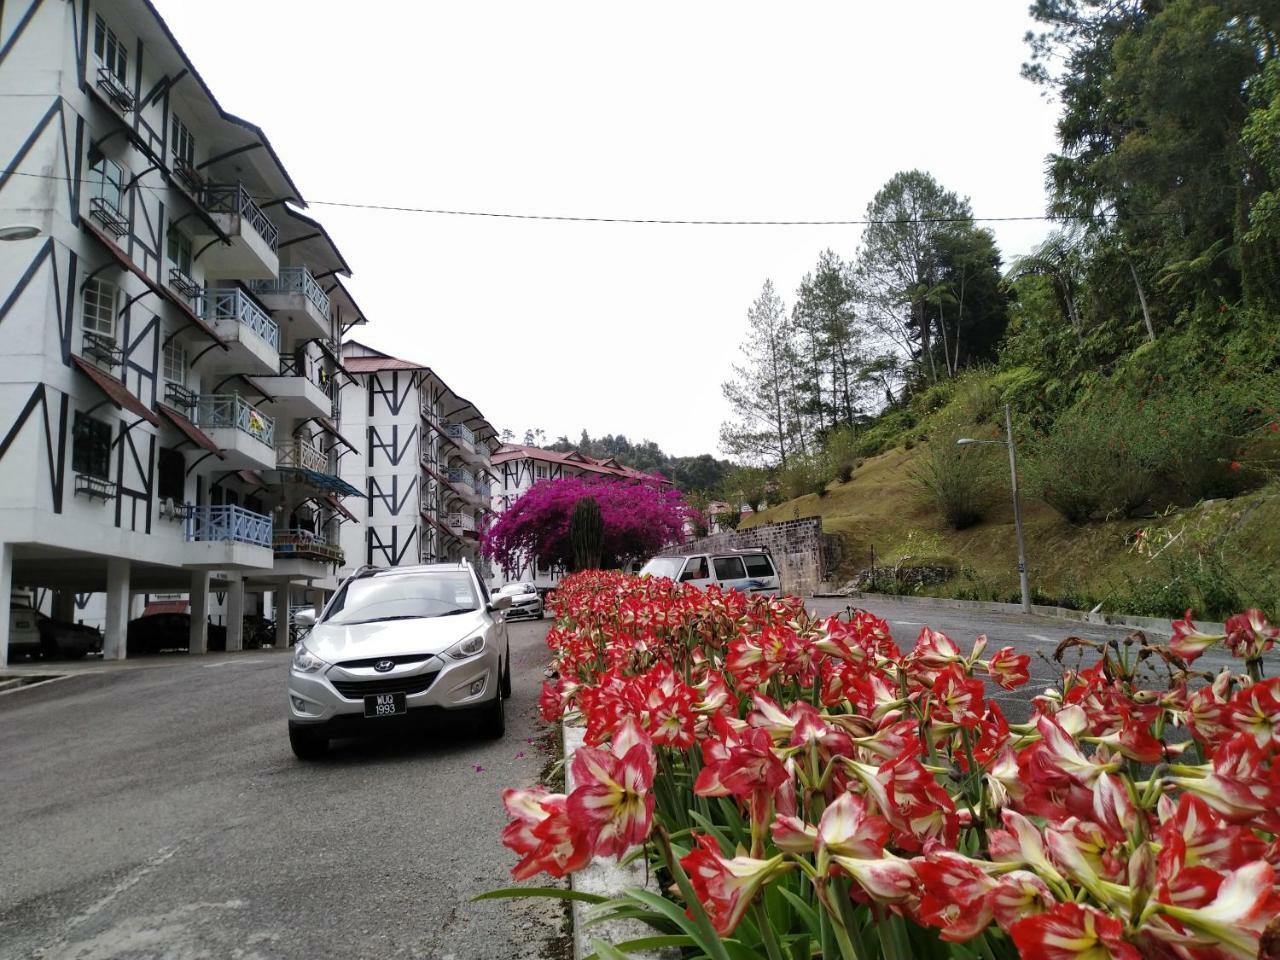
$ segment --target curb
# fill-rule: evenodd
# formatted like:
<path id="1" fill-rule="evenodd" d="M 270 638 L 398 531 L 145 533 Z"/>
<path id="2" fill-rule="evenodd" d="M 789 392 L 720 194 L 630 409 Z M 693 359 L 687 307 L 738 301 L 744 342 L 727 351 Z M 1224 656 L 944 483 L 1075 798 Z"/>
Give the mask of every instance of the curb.
<path id="1" fill-rule="evenodd" d="M 629 888 L 641 888 L 660 894 L 655 874 L 650 871 L 647 879 L 645 865 L 638 861 L 622 867 L 614 859 L 598 857 L 582 869 L 570 875 L 570 885 L 572 890 L 612 897 Z M 653 928 L 637 920 L 621 920 L 587 926 L 584 917 L 593 904 L 571 900 L 575 960 L 582 960 L 592 954 L 590 939 L 599 939 L 611 944 L 656 934 Z M 566 793 L 572 792 L 574 785 L 571 772 L 572 754 L 584 743 L 585 727 L 562 724 Z M 660 949 L 645 951 L 634 951 L 628 955 L 635 960 L 678 960 L 680 953 L 674 950 Z"/>
<path id="2" fill-rule="evenodd" d="M 892 595 L 854 591 L 848 594 L 834 593 L 818 593 L 813 595 L 814 599 L 866 600 L 903 603 L 976 612 L 1023 614 L 1021 605 L 1014 603 L 972 601 L 944 598 Z M 1031 613 L 1042 617 L 1098 625 L 1134 628 L 1166 636 L 1172 636 L 1171 620 L 1167 619 L 1081 611 L 1051 606 L 1032 605 Z M 1198 627 L 1206 633 L 1225 633 L 1224 624 L 1199 622 Z"/>

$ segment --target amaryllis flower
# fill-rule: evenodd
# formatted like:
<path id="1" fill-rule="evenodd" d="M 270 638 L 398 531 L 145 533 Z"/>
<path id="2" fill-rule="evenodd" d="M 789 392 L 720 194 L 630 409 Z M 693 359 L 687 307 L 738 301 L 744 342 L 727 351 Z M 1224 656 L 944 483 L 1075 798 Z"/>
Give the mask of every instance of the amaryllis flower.
<path id="1" fill-rule="evenodd" d="M 983 686 L 982 681 L 965 676 L 958 664 L 952 664 L 935 674 L 929 700 L 931 715 L 939 722 L 957 725 L 970 730 L 976 727 L 981 720 L 984 710 Z"/>
<path id="2" fill-rule="evenodd" d="M 540 790 L 521 790 L 509 789 L 503 792 L 503 802 L 509 814 L 515 818 L 502 832 L 502 843 L 524 858 L 511 871 L 517 880 L 524 880 L 544 871 L 555 877 L 562 877 L 585 866 L 592 858 L 591 837 L 576 827 L 568 817 L 565 794 L 548 794 Z"/>
<path id="3" fill-rule="evenodd" d="M 993 655 L 987 663 L 987 670 L 992 679 L 1006 690 L 1013 690 L 1029 682 L 1029 672 L 1030 656 L 1026 654 L 1016 654 L 1011 646 L 1006 646 Z"/>
<path id="4" fill-rule="evenodd" d="M 719 934 L 727 935 L 735 929 L 760 888 L 777 874 L 783 866 L 784 856 L 780 855 L 768 860 L 756 859 L 741 855 L 725 859 L 716 840 L 705 835 L 694 834 L 695 847 L 679 862 L 688 876 L 700 903 Z"/>
<path id="5" fill-rule="evenodd" d="M 568 812 L 575 825 L 592 836 L 595 855 L 622 857 L 631 846 L 644 842 L 649 832 L 655 800 L 650 793 L 655 771 L 655 759 L 650 739 L 639 727 L 634 718 L 627 718 L 616 731 L 608 753 L 604 749 L 582 746 L 575 752 L 571 766 L 575 787 L 567 801 Z"/>
<path id="6" fill-rule="evenodd" d="M 1204 800 L 1192 793 L 1184 793 L 1178 798 L 1176 810 L 1160 826 L 1158 836 L 1165 850 L 1176 850 L 1184 866 L 1206 865 L 1216 870 L 1233 870 L 1251 861 L 1265 858 L 1265 844 L 1251 830 L 1230 824 L 1210 808 Z M 1175 835 L 1180 843 L 1174 846 Z"/>
<path id="7" fill-rule="evenodd" d="M 755 792 L 771 793 L 789 779 L 786 769 L 774 751 L 773 740 L 765 729 L 752 728 L 737 735 L 729 734 L 720 740 L 704 740 L 702 746 L 705 765 L 695 781 L 694 792 L 699 796 L 747 796 Z"/>
<path id="8" fill-rule="evenodd" d="M 1224 635 L 1205 634 L 1197 629 L 1191 619 L 1191 610 L 1187 609 L 1183 619 L 1172 622 L 1173 636 L 1168 646 L 1170 651 L 1188 663 L 1193 661 L 1209 647 L 1225 639 Z"/>
<path id="9" fill-rule="evenodd" d="M 1236 730 L 1252 735 L 1259 747 L 1280 747 L 1280 677 L 1263 682 L 1255 683 L 1241 689 L 1230 702 L 1229 719 Z"/>
<path id="10" fill-rule="evenodd" d="M 1001 876 L 995 881 L 988 900 L 998 925 L 1007 932 L 1018 921 L 1026 917 L 1036 916 L 1053 908 L 1057 901 L 1045 880 L 1035 873 L 1025 870 L 1014 870 Z"/>
<path id="11" fill-rule="evenodd" d="M 1271 649 L 1280 633 L 1280 628 L 1269 624 L 1264 614 L 1259 609 L 1249 609 L 1243 613 L 1232 616 L 1226 622 L 1226 645 L 1233 655 L 1242 659 L 1251 660 L 1260 658 L 1264 652 Z"/>
<path id="12" fill-rule="evenodd" d="M 916 896 L 919 886 L 919 880 L 910 862 L 890 855 L 881 858 L 871 859 L 840 856 L 832 856 L 832 862 L 853 879 L 862 893 L 871 900 L 883 904 L 901 904 Z"/>
<path id="13" fill-rule="evenodd" d="M 1138 950 L 1123 939 L 1123 926 L 1121 921 L 1091 908 L 1074 903 L 1058 903 L 1050 911 L 1021 919 L 1011 926 L 1009 932 L 1023 960 L 1142 960 Z"/>
<path id="14" fill-rule="evenodd" d="M 1259 943 L 1263 930 L 1280 912 L 1280 896 L 1275 892 L 1275 870 L 1265 861 L 1256 861 L 1240 868 L 1223 877 L 1212 900 L 1202 907 L 1188 907 L 1162 902 L 1157 906 L 1161 913 L 1189 932 L 1209 938 L 1218 950 L 1218 955 L 1251 958 L 1258 956 Z"/>
<path id="15" fill-rule="evenodd" d="M 878 857 L 883 850 L 890 832 L 890 826 L 881 816 L 869 814 L 865 798 L 846 791 L 826 807 L 820 819 L 817 831 L 817 845 L 820 857 L 825 853 L 864 858 Z"/>
<path id="16" fill-rule="evenodd" d="M 912 914 L 923 923 L 940 928 L 940 936 L 944 941 L 961 942 L 971 939 L 987 927 L 994 917 L 991 895 L 996 884 L 978 863 L 953 851 L 937 849 L 910 862 L 925 892 Z"/>
<path id="17" fill-rule="evenodd" d="M 1266 755 L 1250 734 L 1236 734 L 1215 752 L 1211 767 L 1178 768 L 1183 775 L 1168 777 L 1167 781 L 1201 797 L 1208 806 L 1229 822 L 1237 824 L 1259 826 L 1272 832 L 1280 832 L 1280 788 L 1265 765 Z"/>
<path id="18" fill-rule="evenodd" d="M 908 674 L 914 679 L 930 682 L 937 673 L 949 665 L 963 660 L 963 656 L 959 648 L 951 638 L 926 626 L 922 628 L 914 649 L 905 659 L 905 664 Z"/>

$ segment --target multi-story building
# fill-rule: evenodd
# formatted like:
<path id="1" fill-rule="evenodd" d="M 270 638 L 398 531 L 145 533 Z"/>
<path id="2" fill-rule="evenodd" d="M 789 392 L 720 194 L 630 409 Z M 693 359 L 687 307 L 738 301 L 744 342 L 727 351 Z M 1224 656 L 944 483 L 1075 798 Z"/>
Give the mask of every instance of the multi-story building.
<path id="1" fill-rule="evenodd" d="M 192 652 L 206 650 L 211 588 L 224 596 L 228 649 L 240 648 L 242 615 L 263 608 L 269 592 L 278 606 L 317 600 L 342 562 L 337 528 L 357 517 L 339 498 L 362 493 L 338 477 L 338 461 L 353 450 L 338 426 L 341 335 L 364 317 L 338 278 L 350 271 L 323 226 L 302 213 L 303 197 L 261 129 L 222 108 L 148 0 L 0 4 L 0 491 L 0 610 L 7 609 L 13 586 L 52 596 L 54 614 L 71 620 L 77 597 L 103 594 L 105 657 L 124 657 L 127 621 L 151 593 L 189 596 Z M 7 654 L 8 618 L 0 615 L 0 664 Z"/>
<path id="2" fill-rule="evenodd" d="M 592 458 L 574 450 L 561 452 L 526 445 L 504 444 L 493 454 L 492 461 L 495 480 L 493 506 L 496 513 L 503 513 L 523 494 L 540 481 L 587 475 L 633 482 L 655 483 L 671 487 L 672 481 L 660 474 L 650 474 L 622 464 L 613 458 Z M 528 564 L 515 572 L 495 571 L 495 583 L 522 581 L 534 582 L 541 588 L 549 588 L 557 583 L 562 571 L 531 559 Z"/>
<path id="3" fill-rule="evenodd" d="M 343 364 L 351 379 L 344 379 L 341 391 L 345 429 L 365 451 L 363 457 L 346 457 L 340 464 L 340 477 L 366 494 L 364 525 L 344 527 L 342 543 L 348 570 L 366 564 L 383 566 L 467 559 L 484 573 L 478 539 L 491 511 L 491 456 L 496 432 L 474 404 L 454 393 L 433 369 L 414 362 L 395 358 L 353 341 L 343 344 Z"/>

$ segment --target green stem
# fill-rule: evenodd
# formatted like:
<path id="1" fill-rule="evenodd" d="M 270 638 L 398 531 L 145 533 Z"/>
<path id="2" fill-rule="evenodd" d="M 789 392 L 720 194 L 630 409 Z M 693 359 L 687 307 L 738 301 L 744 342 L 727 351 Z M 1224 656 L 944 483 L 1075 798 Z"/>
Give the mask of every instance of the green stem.
<path id="1" fill-rule="evenodd" d="M 783 956 L 770 920 L 762 902 L 758 900 L 752 906 L 753 911 L 769 960 L 784 960 Z"/>
<path id="2" fill-rule="evenodd" d="M 665 828 L 658 826 L 655 831 L 656 836 L 665 864 L 675 880 L 692 918 L 706 942 L 709 953 L 713 960 L 730 960 L 722 941 L 709 920 L 688 878 L 675 855 Z"/>

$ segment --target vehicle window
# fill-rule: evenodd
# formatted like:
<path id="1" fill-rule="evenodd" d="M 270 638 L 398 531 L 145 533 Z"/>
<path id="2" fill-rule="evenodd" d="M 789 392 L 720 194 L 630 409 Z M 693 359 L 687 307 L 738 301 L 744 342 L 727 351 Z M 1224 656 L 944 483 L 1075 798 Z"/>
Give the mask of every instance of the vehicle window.
<path id="1" fill-rule="evenodd" d="M 746 575 L 742 560 L 738 557 L 716 557 L 713 562 L 717 580 L 726 581 L 744 579 Z"/>
<path id="2" fill-rule="evenodd" d="M 685 569 L 680 579 L 684 581 L 709 579 L 710 575 L 707 560 L 705 556 L 691 558 L 686 562 Z"/>
<path id="3" fill-rule="evenodd" d="M 389 620 L 427 618 L 477 610 L 480 606 L 470 575 L 464 571 L 416 575 L 369 577 L 350 581 L 338 591 L 326 612 L 322 622 L 335 625 L 365 623 Z"/>
<path id="4" fill-rule="evenodd" d="M 769 557 L 762 555 L 748 555 L 743 558 L 748 576 L 760 578 L 771 577 L 775 575 L 772 563 Z"/>
<path id="5" fill-rule="evenodd" d="M 675 579 L 678 575 L 683 562 L 681 558 L 675 557 L 655 557 L 646 563 L 639 571 L 639 575 L 643 576 L 647 575 L 659 578 L 663 577 L 671 579 Z"/>

